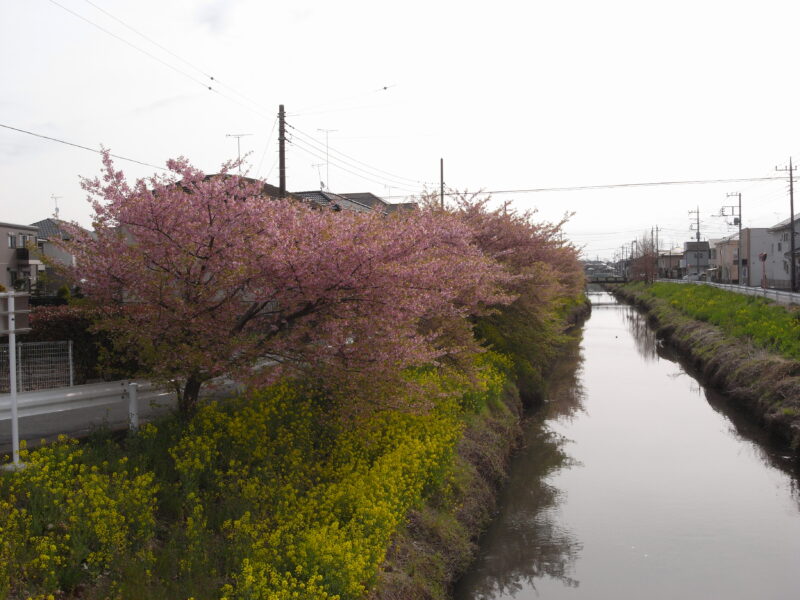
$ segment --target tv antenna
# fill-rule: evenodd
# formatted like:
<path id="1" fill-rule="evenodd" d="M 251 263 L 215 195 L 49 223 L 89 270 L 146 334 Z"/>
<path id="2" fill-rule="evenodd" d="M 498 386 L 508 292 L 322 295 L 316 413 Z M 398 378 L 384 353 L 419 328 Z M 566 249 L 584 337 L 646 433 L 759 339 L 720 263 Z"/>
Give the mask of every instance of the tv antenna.
<path id="1" fill-rule="evenodd" d="M 53 194 L 51 194 L 51 198 L 54 202 L 54 217 L 57 221 L 59 218 L 59 216 L 58 199 L 64 198 L 61 196 L 57 196 Z"/>
<path id="2" fill-rule="evenodd" d="M 320 182 L 320 190 L 323 191 L 325 187 L 325 182 L 322 180 L 321 175 L 321 167 L 325 165 L 325 163 L 314 163 L 310 166 L 317 169 L 318 173 L 318 178 Z"/>
<path id="3" fill-rule="evenodd" d="M 226 137 L 233 137 L 237 139 L 237 154 L 238 170 L 240 176 L 241 174 L 241 158 L 240 139 L 247 136 L 254 135 L 250 133 L 242 133 L 240 134 L 226 134 Z"/>
<path id="4" fill-rule="evenodd" d="M 329 134 L 332 132 L 337 132 L 337 129 L 329 129 L 319 128 L 316 130 L 325 133 L 326 160 L 326 183 L 329 191 L 330 190 L 329 185 L 330 182 L 329 177 Z"/>

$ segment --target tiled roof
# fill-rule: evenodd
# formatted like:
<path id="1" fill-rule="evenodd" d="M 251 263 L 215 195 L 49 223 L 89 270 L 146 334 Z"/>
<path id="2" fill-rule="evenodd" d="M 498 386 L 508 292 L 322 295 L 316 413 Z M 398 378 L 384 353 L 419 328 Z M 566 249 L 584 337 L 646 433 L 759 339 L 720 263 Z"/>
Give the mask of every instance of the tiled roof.
<path id="1" fill-rule="evenodd" d="M 359 203 L 373 208 L 387 205 L 387 202 L 381 198 L 371 193 L 368 192 L 364 193 L 346 193 L 341 195 Z"/>
<path id="2" fill-rule="evenodd" d="M 370 206 L 361 203 L 350 199 L 345 196 L 322 190 L 295 192 L 294 194 L 303 198 L 319 206 L 337 208 L 341 210 L 349 210 L 357 212 L 367 212 L 371 210 Z"/>
<path id="3" fill-rule="evenodd" d="M 65 222 L 63 221 L 51 218 L 48 218 L 31 224 L 31 226 L 38 228 L 38 238 L 50 240 L 48 239 L 56 238 L 69 239 L 69 234 L 61 228 L 61 224 Z"/>

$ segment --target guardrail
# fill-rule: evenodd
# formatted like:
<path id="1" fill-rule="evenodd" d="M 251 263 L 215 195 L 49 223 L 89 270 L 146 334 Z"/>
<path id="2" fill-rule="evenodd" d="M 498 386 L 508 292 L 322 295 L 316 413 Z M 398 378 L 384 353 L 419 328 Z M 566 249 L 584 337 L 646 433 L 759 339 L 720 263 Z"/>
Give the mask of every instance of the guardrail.
<path id="1" fill-rule="evenodd" d="M 800 293 L 795 293 L 782 290 L 773 289 L 730 284 L 725 284 L 703 281 L 693 281 L 674 279 L 657 279 L 656 282 L 669 283 L 707 285 L 728 291 L 752 296 L 768 298 L 780 304 L 786 305 L 793 304 L 800 304 Z"/>
<path id="2" fill-rule="evenodd" d="M 174 401 L 174 394 L 145 381 L 120 380 L 111 382 L 105 382 L 21 393 L 17 394 L 19 418 L 49 414 L 65 411 L 101 407 L 119 403 L 127 404 L 130 423 L 134 427 L 138 425 L 138 408 L 141 403 L 166 403 Z M 9 420 L 11 416 L 10 395 L 5 395 L 0 398 L 0 421 Z"/>

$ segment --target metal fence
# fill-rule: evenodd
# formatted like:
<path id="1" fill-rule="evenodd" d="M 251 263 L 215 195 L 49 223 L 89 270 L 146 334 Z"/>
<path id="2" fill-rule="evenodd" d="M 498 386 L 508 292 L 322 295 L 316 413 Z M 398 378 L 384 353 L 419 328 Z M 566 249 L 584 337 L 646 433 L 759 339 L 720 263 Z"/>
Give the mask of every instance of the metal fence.
<path id="1" fill-rule="evenodd" d="M 17 373 L 17 384 L 18 392 L 32 391 L 62 387 L 73 386 L 74 378 L 73 351 L 72 341 L 62 341 L 58 342 L 42 342 L 16 343 Z M 0 349 L 0 393 L 10 393 L 9 384 L 9 351 L 8 344 L 1 344 Z"/>
<path id="2" fill-rule="evenodd" d="M 794 293 L 782 290 L 730 284 L 724 284 L 701 281 L 691 281 L 675 279 L 658 279 L 657 282 L 708 285 L 724 290 L 747 295 L 767 298 L 783 305 L 796 304 L 800 305 L 800 293 Z"/>

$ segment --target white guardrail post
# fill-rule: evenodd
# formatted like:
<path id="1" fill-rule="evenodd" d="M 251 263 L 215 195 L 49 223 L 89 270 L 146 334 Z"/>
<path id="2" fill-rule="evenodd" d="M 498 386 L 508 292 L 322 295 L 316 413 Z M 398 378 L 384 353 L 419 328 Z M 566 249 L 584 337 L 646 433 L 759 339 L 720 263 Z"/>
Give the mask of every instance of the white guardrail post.
<path id="1" fill-rule="evenodd" d="M 135 382 L 129 382 L 127 386 L 129 422 L 129 429 L 132 431 L 137 431 L 139 427 L 138 391 L 138 384 Z"/>

